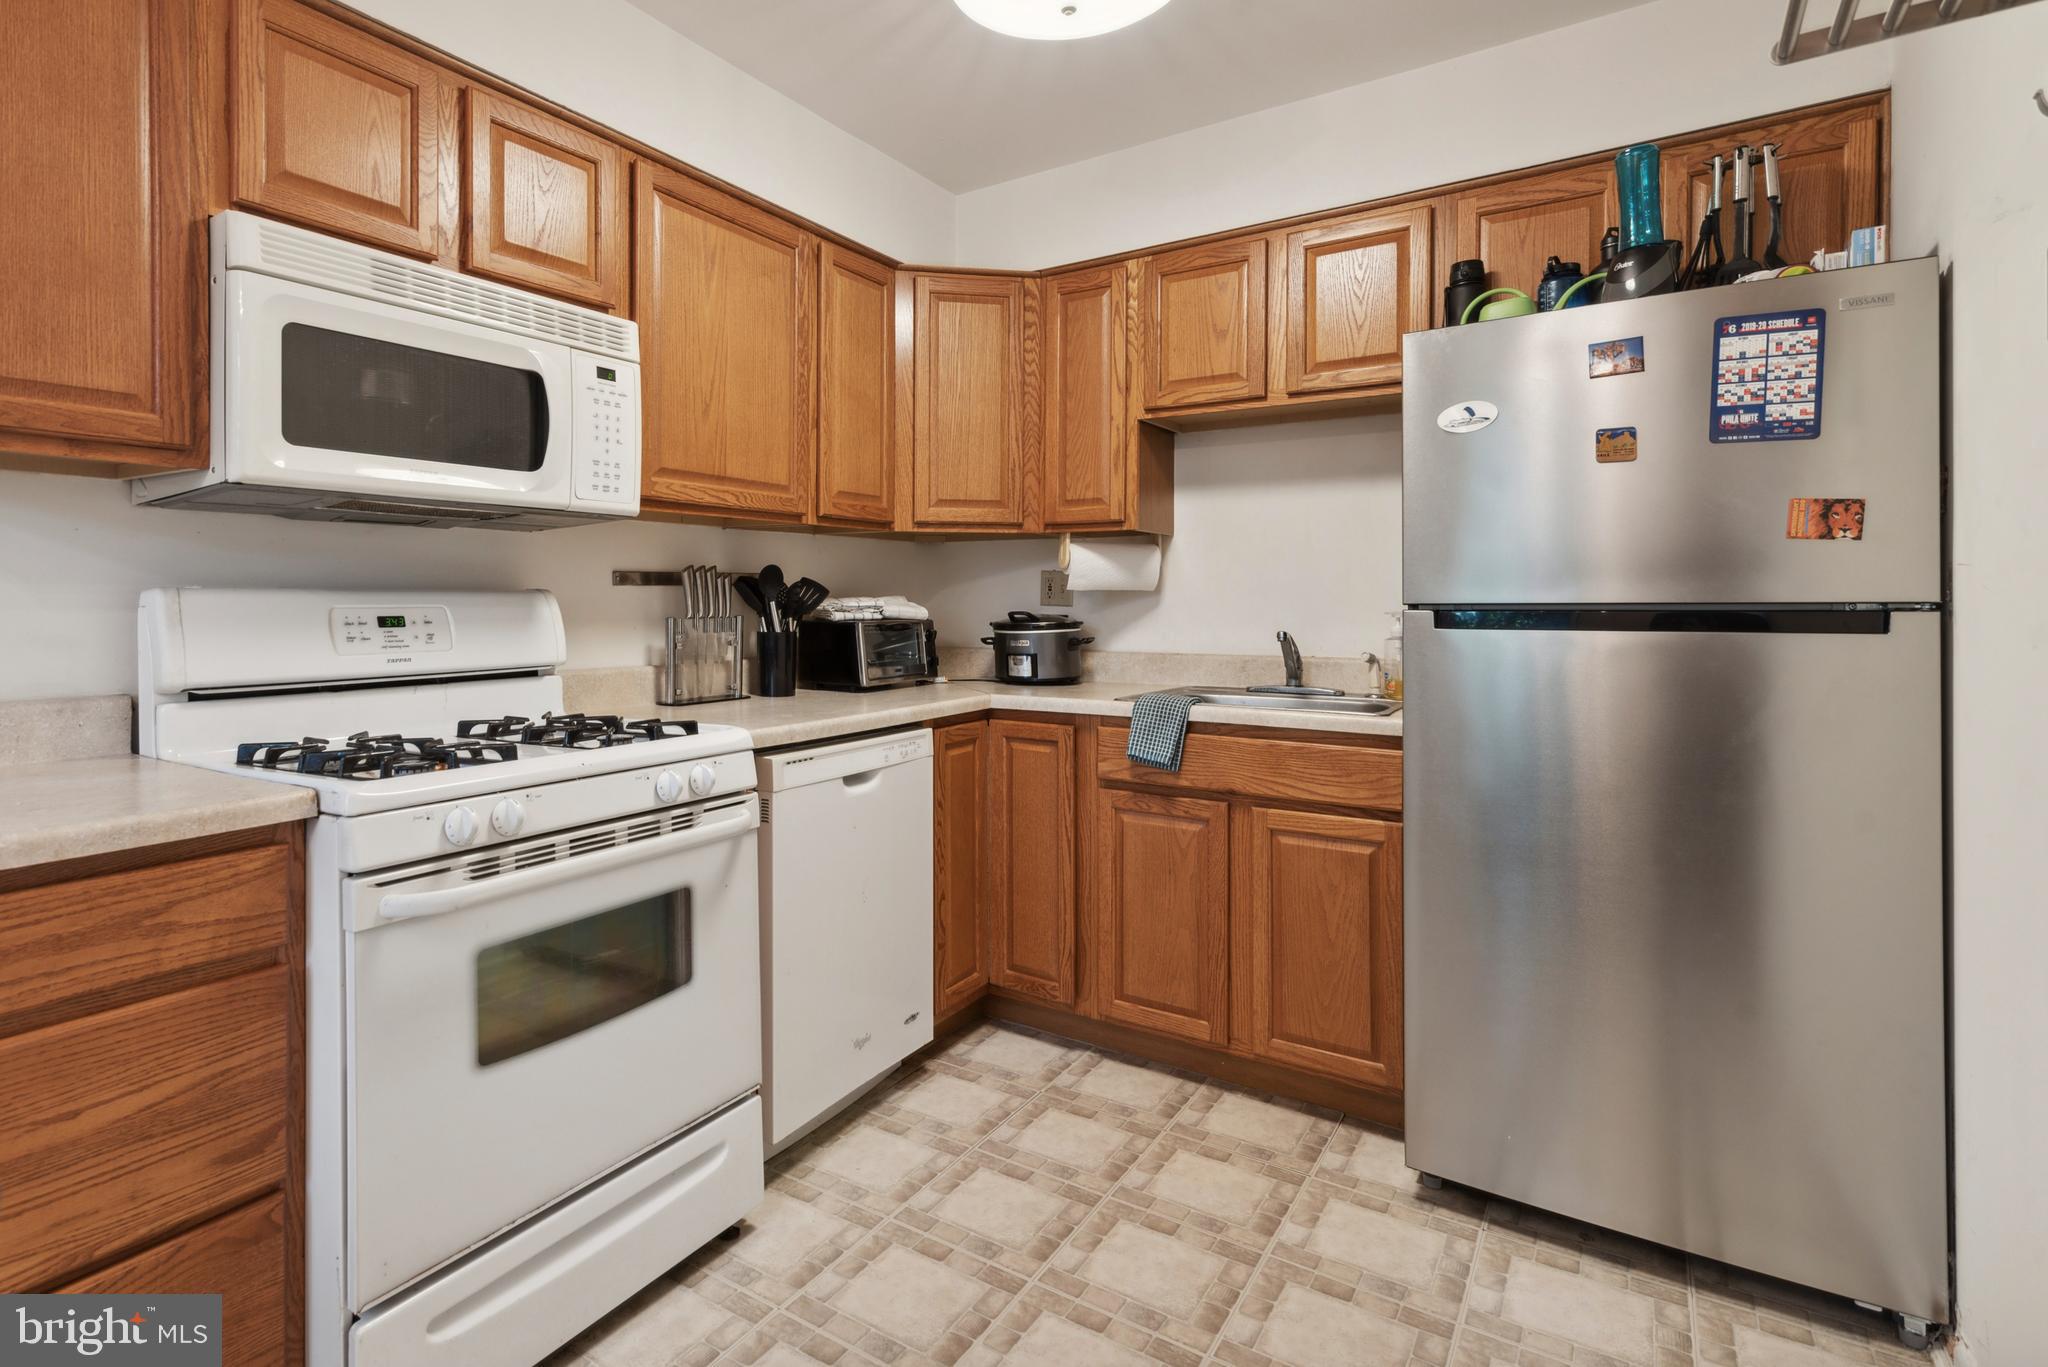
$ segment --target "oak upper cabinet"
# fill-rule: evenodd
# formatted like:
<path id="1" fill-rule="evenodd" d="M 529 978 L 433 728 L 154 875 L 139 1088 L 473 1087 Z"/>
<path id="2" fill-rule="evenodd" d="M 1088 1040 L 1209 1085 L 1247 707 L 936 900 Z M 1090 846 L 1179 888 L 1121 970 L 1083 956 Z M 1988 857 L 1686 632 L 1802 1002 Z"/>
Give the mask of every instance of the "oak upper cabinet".
<path id="1" fill-rule="evenodd" d="M 1286 387 L 1289 394 L 1311 394 L 1398 384 L 1401 377 L 1402 334 L 1431 327 L 1431 302 L 1435 287 L 1432 246 L 1434 215 L 1428 204 L 1304 228 L 1285 234 L 1286 284 L 1284 335 Z"/>
<path id="2" fill-rule="evenodd" d="M 1265 1060 L 1375 1087 L 1398 1090 L 1402 1081 L 1401 827 L 1395 822 L 1252 805 L 1239 809 L 1235 816 L 1233 949 L 1240 1047 Z"/>
<path id="3" fill-rule="evenodd" d="M 1076 918 L 1076 733 L 1073 725 L 998 719 L 989 721 L 989 857 L 987 891 L 990 908 L 990 986 L 1066 1006 L 1075 1002 Z"/>
<path id="4" fill-rule="evenodd" d="M 820 521 L 890 526 L 896 512 L 894 272 L 885 264 L 829 242 L 821 243 L 818 273 L 819 309 L 816 516 Z"/>
<path id="5" fill-rule="evenodd" d="M 451 72 L 293 0 L 235 0 L 232 101 L 235 199 L 239 204 L 385 248 L 454 265 L 460 202 L 459 88 Z"/>
<path id="6" fill-rule="evenodd" d="M 466 90 L 468 205 L 463 264 L 471 272 L 562 297 L 597 309 L 622 310 L 628 302 L 630 161 L 624 148 L 507 96 L 473 86 Z"/>
<path id="7" fill-rule="evenodd" d="M 1261 238 L 1214 244 L 1157 254 L 1146 260 L 1142 275 L 1141 348 L 1144 408 L 1151 410 L 1263 398 L 1266 394 L 1267 284 L 1267 241 Z"/>
<path id="8" fill-rule="evenodd" d="M 177 451 L 109 448 L 109 442 L 180 448 L 195 437 L 195 408 L 206 383 L 201 316 L 206 265 L 205 226 L 197 176 L 193 78 L 196 39 L 192 6 L 177 0 L 15 0 L 7 7 L 8 39 L 0 45 L 0 160 L 6 165 L 7 195 L 0 202 L 0 242 L 6 245 L 6 307 L 0 310 L 0 448 L 42 456 L 79 457 L 79 471 L 118 474 L 206 461 Z"/>
<path id="9" fill-rule="evenodd" d="M 1551 171 L 1514 177 L 1455 194 L 1452 201 L 1457 259 L 1481 258 L 1487 267 L 1489 287 L 1507 286 L 1535 295 L 1548 256 L 1577 261 L 1589 272 L 1597 268 L 1600 240 L 1607 227 L 1620 222 L 1611 160 L 1604 159 Z M 1440 290 L 1444 281 L 1432 280 L 1433 288 Z"/>
<path id="10" fill-rule="evenodd" d="M 1043 522 L 1049 528 L 1122 523 L 1127 511 L 1126 480 L 1130 430 L 1125 270 L 1120 264 L 1050 276 L 1041 282 L 1042 296 L 1045 420 L 1043 427 Z"/>
<path id="11" fill-rule="evenodd" d="M 988 723 L 980 719 L 934 726 L 934 1023 L 945 1019 L 980 996 L 988 982 L 985 910 L 987 847 Z"/>
<path id="12" fill-rule="evenodd" d="M 1024 515 L 1024 421 L 1026 281 L 1019 277 L 918 274 L 914 279 L 915 345 L 913 451 L 913 521 L 918 526 L 1021 528 Z"/>
<path id="13" fill-rule="evenodd" d="M 1229 897 L 1229 805 L 1220 801 L 1108 789 L 1100 791 L 1096 829 L 1095 940 L 1091 969 L 1095 1011 L 1101 1018 L 1205 1043 L 1223 1044 L 1228 1033 Z"/>
<path id="14" fill-rule="evenodd" d="M 794 521 L 809 509 L 816 429 L 813 418 L 816 282 L 816 243 L 794 225 L 683 174 L 638 162 L 635 171 L 634 301 L 642 348 L 643 499 L 668 507 Z"/>
<path id="15" fill-rule="evenodd" d="M 1882 152 L 1884 105 L 1881 100 L 1756 126 L 1708 140 L 1696 140 L 1665 147 L 1661 164 L 1666 234 L 1691 246 L 1710 197 L 1711 159 L 1717 153 L 1731 159 L 1738 145 L 1776 144 L 1784 213 L 1780 251 L 1787 264 L 1805 265 L 1816 250 L 1845 251 L 1853 229 L 1885 222 Z M 1753 209 L 1757 215 L 1751 253 L 1761 262 L 1770 227 L 1760 157 L 1753 164 Z M 1724 243 L 1732 243 L 1732 167 L 1724 165 L 1722 231 Z"/>

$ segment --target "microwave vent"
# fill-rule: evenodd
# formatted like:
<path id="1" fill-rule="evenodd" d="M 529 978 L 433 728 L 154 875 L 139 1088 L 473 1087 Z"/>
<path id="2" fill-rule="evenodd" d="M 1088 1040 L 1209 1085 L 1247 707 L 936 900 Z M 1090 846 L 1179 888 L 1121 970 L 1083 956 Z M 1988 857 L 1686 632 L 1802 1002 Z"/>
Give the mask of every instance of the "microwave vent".
<path id="1" fill-rule="evenodd" d="M 638 362 L 638 329 L 625 320 L 435 267 L 408 261 L 284 225 L 266 222 L 257 230 L 262 270 L 542 340 Z"/>

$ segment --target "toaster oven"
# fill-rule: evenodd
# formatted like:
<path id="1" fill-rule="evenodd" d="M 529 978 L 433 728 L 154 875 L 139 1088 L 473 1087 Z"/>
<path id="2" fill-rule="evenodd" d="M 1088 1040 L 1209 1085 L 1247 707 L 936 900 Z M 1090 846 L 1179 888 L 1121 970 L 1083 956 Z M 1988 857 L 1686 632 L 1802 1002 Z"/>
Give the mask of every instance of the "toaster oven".
<path id="1" fill-rule="evenodd" d="M 819 689 L 861 691 L 924 682 L 938 677 L 935 627 L 929 620 L 881 620 L 839 621 L 808 619 L 802 622 L 798 635 L 798 680 L 802 686 Z"/>

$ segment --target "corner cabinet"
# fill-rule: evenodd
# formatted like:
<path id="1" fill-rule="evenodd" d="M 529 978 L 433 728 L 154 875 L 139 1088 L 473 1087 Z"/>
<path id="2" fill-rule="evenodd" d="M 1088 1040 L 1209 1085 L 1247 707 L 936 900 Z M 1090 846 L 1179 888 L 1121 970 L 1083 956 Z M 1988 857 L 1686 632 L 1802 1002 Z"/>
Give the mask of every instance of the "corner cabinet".
<path id="1" fill-rule="evenodd" d="M 30 467 L 119 476 L 206 463 L 188 450 L 203 433 L 206 370 L 203 319 L 207 251 L 197 159 L 194 12 L 179 0 L 16 0 L 8 6 L 8 40 L 0 46 L 0 156 L 7 168 L 7 195 L 0 211 L 0 240 L 8 245 L 6 308 L 0 312 L 0 448 L 34 457 Z"/>
<path id="2" fill-rule="evenodd" d="M 1144 408 L 1149 411 L 1235 400 L 1261 399 L 1267 394 L 1267 241 L 1257 238 L 1155 254 L 1143 264 L 1141 357 Z"/>
<path id="3" fill-rule="evenodd" d="M 912 495 L 912 519 L 915 526 L 1018 530 L 1024 523 L 1025 422 L 1027 281 L 1021 277 L 919 274 L 914 278 L 915 348 Z"/>
<path id="4" fill-rule="evenodd" d="M 402 253 L 456 266 L 461 204 L 459 86 L 453 74 L 434 63 L 293 0 L 235 0 L 232 51 L 233 194 L 237 204 Z"/>
<path id="5" fill-rule="evenodd" d="M 813 417 L 817 248 L 814 240 L 787 221 L 682 174 L 640 162 L 635 171 L 634 301 L 642 342 L 643 500 L 657 509 L 718 512 L 800 522 L 810 507 L 816 431 Z"/>
<path id="6" fill-rule="evenodd" d="M 820 522 L 889 527 L 895 519 L 897 472 L 895 441 L 895 273 L 884 263 L 828 242 L 821 244 L 819 264 L 817 466 L 815 515 Z"/>
<path id="7" fill-rule="evenodd" d="M 630 160 L 624 148 L 507 96 L 474 86 L 467 89 L 468 217 L 462 264 L 471 272 L 603 310 L 622 311 L 629 301 Z"/>
<path id="8" fill-rule="evenodd" d="M 1071 1006 L 1076 996 L 1076 727 L 1066 723 L 998 719 L 989 722 L 989 856 L 987 892 L 990 909 L 989 985 L 1048 1002 Z"/>

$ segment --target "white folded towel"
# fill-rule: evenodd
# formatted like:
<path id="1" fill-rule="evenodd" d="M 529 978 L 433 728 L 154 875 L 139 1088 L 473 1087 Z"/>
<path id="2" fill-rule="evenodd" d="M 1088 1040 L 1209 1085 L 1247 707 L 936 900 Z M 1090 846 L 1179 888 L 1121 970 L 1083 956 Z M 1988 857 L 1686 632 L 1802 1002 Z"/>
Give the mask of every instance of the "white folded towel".
<path id="1" fill-rule="evenodd" d="M 829 597 L 811 616 L 818 619 L 838 621 L 880 620 L 929 620 L 930 610 L 902 596 L 888 595 L 877 597 Z"/>

